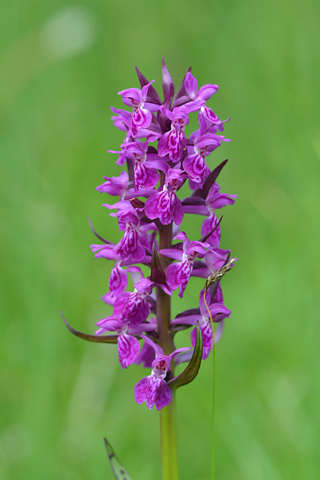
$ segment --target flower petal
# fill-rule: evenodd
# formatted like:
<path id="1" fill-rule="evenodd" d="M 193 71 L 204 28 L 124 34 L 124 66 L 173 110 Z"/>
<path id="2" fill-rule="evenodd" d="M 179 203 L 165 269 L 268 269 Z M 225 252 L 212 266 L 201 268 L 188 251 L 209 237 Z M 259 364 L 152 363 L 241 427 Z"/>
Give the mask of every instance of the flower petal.
<path id="1" fill-rule="evenodd" d="M 126 368 L 134 362 L 139 353 L 140 349 L 140 345 L 138 340 L 134 337 L 130 335 L 125 334 L 121 334 L 118 338 L 117 345 L 118 343 L 118 348 L 119 360 L 122 368 Z"/>
<path id="2" fill-rule="evenodd" d="M 148 390 L 149 380 L 149 376 L 142 379 L 135 385 L 134 389 L 134 393 L 135 399 L 138 404 L 142 404 L 146 399 L 147 392 Z"/>

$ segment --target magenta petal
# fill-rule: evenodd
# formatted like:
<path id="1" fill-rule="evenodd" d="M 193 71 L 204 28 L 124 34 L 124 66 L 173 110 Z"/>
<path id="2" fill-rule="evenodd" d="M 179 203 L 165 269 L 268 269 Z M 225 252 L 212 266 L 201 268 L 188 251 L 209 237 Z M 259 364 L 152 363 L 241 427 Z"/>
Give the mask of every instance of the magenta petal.
<path id="1" fill-rule="evenodd" d="M 211 316 L 215 322 L 220 321 L 225 318 L 229 316 L 233 312 L 230 310 L 222 304 L 220 303 L 214 303 L 210 305 L 209 304 L 209 308 Z"/>
<path id="2" fill-rule="evenodd" d="M 116 248 L 118 254 L 121 260 L 126 260 L 130 258 L 135 262 L 140 262 L 145 256 L 145 249 L 141 244 L 138 231 L 134 228 L 128 227 L 125 231 L 123 237 L 118 244 Z"/>
<path id="3" fill-rule="evenodd" d="M 157 375 L 152 374 L 149 378 L 149 384 L 146 396 L 146 403 L 147 407 L 151 410 L 154 404 L 159 391 L 161 389 L 161 385 L 163 381 L 164 380 L 160 377 L 155 376 Z"/>
<path id="4" fill-rule="evenodd" d="M 222 322 L 219 322 L 215 330 L 215 344 L 217 344 L 221 337 L 223 332 L 224 326 L 224 321 L 220 321 Z"/>
<path id="5" fill-rule="evenodd" d="M 172 200 L 169 196 L 167 191 L 163 190 L 162 192 L 158 192 L 150 196 L 147 200 L 145 206 L 145 212 L 148 218 L 152 219 L 159 218 L 162 224 L 166 225 L 172 222 Z M 175 194 L 170 195 L 175 197 Z"/>
<path id="6" fill-rule="evenodd" d="M 204 205 L 183 205 L 183 212 L 186 214 L 196 214 L 201 215 L 208 216 L 209 214 L 208 208 Z M 194 190 L 198 188 L 199 186 L 199 184 L 198 183 L 194 183 Z"/>
<path id="7" fill-rule="evenodd" d="M 208 316 L 208 313 L 206 305 L 204 301 L 204 289 L 202 289 L 199 296 L 199 306 L 201 315 L 205 315 Z M 208 290 L 207 292 L 206 290 L 205 299 L 208 306 L 210 305 L 211 296 Z"/>
<path id="8" fill-rule="evenodd" d="M 216 303 L 223 303 L 223 296 L 222 289 L 220 283 L 219 283 L 213 298 L 213 302 Z"/>
<path id="9" fill-rule="evenodd" d="M 180 159 L 183 151 L 186 146 L 186 137 L 184 132 L 182 131 L 171 130 L 169 133 L 168 141 L 169 155 L 170 160 L 174 162 L 178 162 Z"/>
<path id="10" fill-rule="evenodd" d="M 235 200 L 237 197 L 237 195 L 225 194 L 219 194 L 216 199 L 213 200 L 209 206 L 215 209 L 218 209 L 223 207 L 227 205 L 231 205 L 234 204 Z"/>
<path id="11" fill-rule="evenodd" d="M 138 133 L 138 130 L 143 128 L 145 129 L 149 127 L 152 120 L 152 114 L 149 110 L 141 108 L 138 108 L 133 112 L 132 117 L 132 131 L 133 137 L 136 137 Z"/>
<path id="12" fill-rule="evenodd" d="M 149 383 L 149 378 L 151 377 L 146 377 L 142 379 L 135 385 L 134 389 L 134 393 L 135 399 L 138 404 L 142 404 L 146 399 L 147 392 Z"/>
<path id="13" fill-rule="evenodd" d="M 144 103 L 146 100 L 147 95 L 150 85 L 156 81 L 154 80 L 150 81 L 149 83 L 142 87 L 141 92 L 141 98 Z"/>
<path id="14" fill-rule="evenodd" d="M 202 334 L 203 344 L 203 352 L 202 359 L 206 359 L 208 356 L 210 352 L 212 345 L 212 329 L 210 321 L 200 325 L 200 329 Z M 196 328 L 192 330 L 190 337 L 192 346 L 195 347 L 196 343 Z"/>
<path id="15" fill-rule="evenodd" d="M 151 167 L 144 162 L 142 162 L 139 164 L 137 163 L 134 168 L 135 184 L 136 188 L 139 188 L 141 186 L 147 189 L 152 189 L 157 183 L 159 179 L 159 175 L 156 169 Z"/>
<path id="16" fill-rule="evenodd" d="M 203 100 L 207 100 L 215 93 L 216 93 L 219 87 L 218 85 L 208 84 L 200 88 L 200 89 L 198 93 L 198 98 L 202 99 Z"/>
<path id="17" fill-rule="evenodd" d="M 161 347 L 157 344 L 151 340 L 151 339 L 144 335 L 140 335 L 145 341 L 148 344 L 153 348 L 156 353 L 157 356 L 164 356 L 164 353 L 162 347 Z"/>
<path id="18" fill-rule="evenodd" d="M 167 173 L 169 168 L 169 164 L 164 160 L 160 159 L 155 159 L 153 160 L 149 158 L 152 157 L 152 154 L 148 154 L 148 160 L 146 161 L 146 165 L 149 167 L 151 167 L 162 171 L 166 173 Z M 160 158 L 156 155 L 154 155 L 154 156 Z"/>
<path id="19" fill-rule="evenodd" d="M 145 204 L 145 213 L 148 218 L 153 219 L 157 218 L 158 216 L 158 203 L 159 193 L 154 193 L 148 198 Z"/>
<path id="20" fill-rule="evenodd" d="M 194 100 L 196 98 L 198 90 L 198 86 L 196 78 L 190 73 L 192 72 L 187 72 L 186 77 L 185 75 L 184 85 L 187 92 L 190 98 Z"/>
<path id="21" fill-rule="evenodd" d="M 158 146 L 158 153 L 160 157 L 162 157 L 166 155 L 169 151 L 168 139 L 169 137 L 170 132 L 165 132 L 167 133 L 163 134 L 159 141 Z"/>
<path id="22" fill-rule="evenodd" d="M 166 270 L 166 279 L 169 286 L 174 290 L 176 290 L 180 284 L 180 271 L 183 267 L 184 262 L 180 262 L 176 263 L 173 263 L 168 266 Z"/>
<path id="23" fill-rule="evenodd" d="M 101 299 L 106 303 L 112 306 L 114 306 L 116 299 L 117 301 L 117 296 L 115 296 L 111 293 L 113 292 L 107 292 L 105 295 L 101 296 Z"/>
<path id="24" fill-rule="evenodd" d="M 123 268 L 116 264 L 112 270 L 111 273 L 109 280 L 109 287 L 110 291 L 114 296 L 118 296 L 125 291 L 128 281 L 127 275 Z"/>
<path id="25" fill-rule="evenodd" d="M 147 319 L 149 315 L 149 305 L 147 301 L 143 300 L 142 300 L 140 304 L 141 305 L 137 305 L 131 306 L 125 311 L 128 311 L 128 315 L 124 314 L 124 323 L 130 322 L 130 327 L 134 327 L 139 325 Z"/>
<path id="26" fill-rule="evenodd" d="M 166 406 L 170 404 L 172 397 L 172 393 L 170 388 L 167 383 L 163 380 L 161 384 L 161 387 L 158 391 L 158 393 L 155 402 L 157 411 L 158 410 L 159 410 Z"/>
<path id="27" fill-rule="evenodd" d="M 197 154 L 195 155 L 191 155 L 186 157 L 183 163 L 183 166 L 188 175 L 191 180 L 197 183 L 201 183 L 202 185 L 205 176 L 207 172 L 206 165 L 206 163 L 204 159 L 201 155 Z"/>
<path id="28" fill-rule="evenodd" d="M 162 249 L 158 252 L 161 254 L 167 257 L 172 258 L 176 260 L 180 260 L 181 261 L 183 257 L 183 251 L 181 250 L 176 249 L 172 248 L 173 249 Z"/>
<path id="29" fill-rule="evenodd" d="M 172 320 L 171 322 L 173 325 L 178 324 L 184 324 L 195 325 L 198 320 L 201 320 L 202 316 L 203 315 L 197 314 L 194 314 L 190 315 L 180 316 Z"/>
<path id="30" fill-rule="evenodd" d="M 131 107 L 138 107 L 141 103 L 142 105 L 143 101 L 141 97 L 141 90 L 137 88 L 129 88 L 118 92 L 118 95 L 121 95 L 124 103 L 128 106 Z"/>
<path id="31" fill-rule="evenodd" d="M 185 289 L 187 285 L 192 270 L 192 266 L 187 262 L 179 262 L 177 263 L 171 264 L 167 267 L 166 272 L 166 277 L 168 285 L 175 291 L 179 286 L 180 291 L 178 296 L 182 297 Z"/>
<path id="32" fill-rule="evenodd" d="M 152 364 L 155 358 L 155 352 L 154 350 L 149 344 L 145 342 L 139 354 L 136 358 L 135 360 L 135 364 L 139 364 L 143 363 L 143 367 L 152 369 Z"/>
<path id="33" fill-rule="evenodd" d="M 182 221 L 184 216 L 182 204 L 180 200 L 179 200 L 178 197 L 175 198 L 173 215 L 173 220 L 176 225 L 180 225 Z"/>
<path id="34" fill-rule="evenodd" d="M 123 334 L 119 336 L 117 341 L 118 347 L 119 360 L 122 368 L 126 368 L 134 362 L 139 353 L 140 349 L 140 345 L 138 340 L 134 336 Z"/>
<path id="35" fill-rule="evenodd" d="M 203 237 L 210 233 L 215 227 L 217 227 L 213 233 L 207 238 L 206 242 L 216 247 L 218 247 L 220 243 L 220 239 L 221 229 L 219 224 L 218 226 L 219 220 L 215 215 L 211 215 L 211 216 L 204 220 L 204 221 L 201 227 L 201 234 Z"/>

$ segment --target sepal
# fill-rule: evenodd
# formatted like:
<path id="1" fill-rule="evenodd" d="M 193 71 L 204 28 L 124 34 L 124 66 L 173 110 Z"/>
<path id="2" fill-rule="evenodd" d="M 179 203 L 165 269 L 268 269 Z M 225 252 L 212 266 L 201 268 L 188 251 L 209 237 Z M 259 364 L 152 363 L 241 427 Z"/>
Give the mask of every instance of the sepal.
<path id="1" fill-rule="evenodd" d="M 154 241 L 153 246 L 152 254 L 151 269 L 151 273 L 150 280 L 155 283 L 158 284 L 165 284 L 166 282 L 166 276 L 161 265 L 158 253 L 156 246 Z"/>
<path id="2" fill-rule="evenodd" d="M 223 215 L 222 215 L 214 227 L 205 235 L 200 239 L 200 242 L 206 242 L 211 235 L 218 229 L 223 218 Z"/>
<path id="3" fill-rule="evenodd" d="M 148 91 L 146 101 L 152 103 L 158 104 L 161 105 L 161 100 L 157 92 L 154 87 L 150 84 Z M 137 74 L 141 87 L 142 88 L 149 83 L 145 76 L 139 71 L 137 67 L 135 67 L 136 69 Z"/>
<path id="4" fill-rule="evenodd" d="M 204 181 L 203 188 L 195 190 L 192 195 L 192 197 L 199 197 L 205 199 L 207 196 L 209 192 L 211 187 L 216 180 L 222 169 L 225 165 L 227 163 L 228 159 L 226 159 L 213 170 Z"/>
<path id="5" fill-rule="evenodd" d="M 164 58 L 162 58 L 162 81 L 164 97 L 164 101 L 163 105 L 167 108 L 169 109 L 171 105 L 171 103 L 174 93 L 174 84 L 170 74 L 165 63 Z"/>
<path id="6" fill-rule="evenodd" d="M 113 246 L 113 243 L 105 239 L 98 234 L 95 230 L 92 224 L 90 217 L 88 217 L 88 220 L 90 228 L 96 237 L 102 241 L 103 243 L 108 244 L 112 244 Z"/>
<path id="7" fill-rule="evenodd" d="M 97 343 L 109 343 L 116 344 L 118 336 L 116 335 L 102 335 L 98 336 L 94 335 L 86 334 L 82 332 L 76 330 L 71 327 L 66 320 L 61 311 L 60 310 L 60 314 L 66 326 L 71 333 L 76 336 L 87 341 Z"/>
<path id="8" fill-rule="evenodd" d="M 191 72 L 191 68 L 190 66 L 177 92 L 174 98 L 173 103 L 173 108 L 180 106 L 190 101 L 190 98 L 187 93 L 185 87 L 185 79 L 188 72 Z"/>

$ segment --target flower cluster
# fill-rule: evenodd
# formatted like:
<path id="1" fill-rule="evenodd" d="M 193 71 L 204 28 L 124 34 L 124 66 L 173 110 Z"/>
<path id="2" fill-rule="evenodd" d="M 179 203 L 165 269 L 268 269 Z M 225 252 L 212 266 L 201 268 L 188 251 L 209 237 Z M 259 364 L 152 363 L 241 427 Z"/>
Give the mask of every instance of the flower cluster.
<path id="1" fill-rule="evenodd" d="M 218 281 L 206 291 L 201 290 L 198 308 L 182 312 L 169 322 L 166 334 L 171 338 L 179 331 L 191 327 L 191 347 L 175 349 L 173 340 L 170 349 L 161 343 L 160 331 L 164 329 L 161 308 L 161 299 L 171 296 L 173 291 L 179 289 L 179 298 L 183 296 L 191 276 L 206 278 L 215 273 L 228 262 L 231 251 L 220 249 L 220 221 L 216 213 L 220 208 L 234 203 L 236 196 L 222 193 L 216 180 L 226 160 L 211 171 L 206 158 L 224 142 L 230 141 L 223 136 L 224 122 L 206 104 L 210 97 L 218 91 L 218 85 L 208 84 L 198 89 L 197 81 L 189 69 L 177 93 L 164 60 L 162 66 L 163 102 L 153 86 L 154 80 L 150 82 L 136 69 L 141 88 L 131 88 L 118 92 L 129 111 L 111 107 L 114 126 L 126 133 L 120 151 L 110 151 L 118 155 L 116 164 L 128 167 L 116 177 L 105 177 L 105 182 L 97 187 L 98 191 L 117 197 L 116 203 L 102 205 L 113 211 L 110 215 L 117 218 L 122 237 L 117 245 L 105 240 L 101 243 L 90 245 L 97 258 L 103 257 L 114 262 L 109 283 L 109 291 L 101 298 L 114 309 L 112 315 L 98 321 L 97 336 L 117 343 L 119 359 L 122 368 L 126 368 L 134 362 L 150 369 L 152 373 L 138 382 L 134 389 L 135 400 L 140 404 L 145 401 L 149 410 L 155 405 L 158 410 L 169 404 L 171 400 L 171 387 L 174 380 L 174 365 L 185 361 L 190 362 L 197 342 L 197 330 L 202 333 L 201 359 L 206 359 L 213 346 L 212 319 L 217 325 L 215 342 L 221 334 L 224 320 L 231 312 L 224 304 L 221 288 Z M 190 214 L 202 215 L 204 218 L 198 240 L 189 239 L 181 227 L 184 216 Z M 199 128 L 188 136 L 186 130 L 190 114 L 197 112 Z M 186 181 L 190 189 L 188 198 L 181 199 L 177 194 Z M 134 291 L 127 291 L 128 273 L 133 278 Z M 150 275 L 143 274 L 149 270 Z M 143 270 L 138 265 L 143 265 Z"/>

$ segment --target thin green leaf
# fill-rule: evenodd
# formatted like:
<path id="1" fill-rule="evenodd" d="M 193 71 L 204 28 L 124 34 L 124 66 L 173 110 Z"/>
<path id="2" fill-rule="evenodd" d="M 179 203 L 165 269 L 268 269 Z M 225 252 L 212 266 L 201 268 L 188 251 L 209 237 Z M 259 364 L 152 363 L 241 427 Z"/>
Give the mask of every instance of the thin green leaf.
<path id="1" fill-rule="evenodd" d="M 60 310 L 60 314 L 65 324 L 70 332 L 74 335 L 87 341 L 93 342 L 96 343 L 107 343 L 116 344 L 117 342 L 117 335 L 94 335 L 86 334 L 82 332 L 76 330 L 71 327 L 66 320 L 61 311 Z"/>
<path id="2" fill-rule="evenodd" d="M 199 322 L 197 322 L 197 328 L 196 343 L 192 357 L 189 363 L 183 372 L 179 375 L 168 382 L 171 389 L 175 389 L 182 386 L 187 384 L 194 380 L 198 373 L 201 363 L 202 356 L 203 352 L 203 343 L 201 331 L 199 326 Z"/>
<path id="3" fill-rule="evenodd" d="M 119 480 L 131 480 L 131 478 L 122 466 L 111 445 L 105 437 L 104 441 L 111 466 L 116 479 Z"/>

